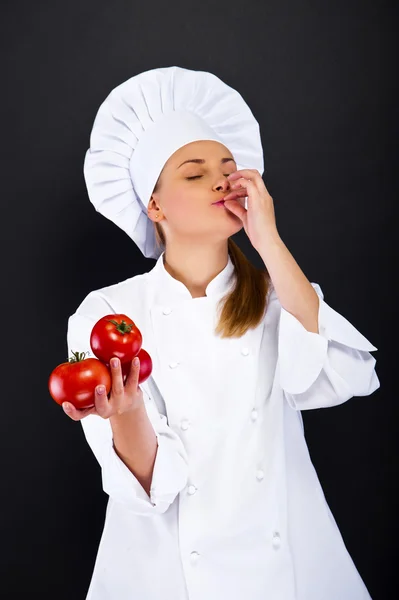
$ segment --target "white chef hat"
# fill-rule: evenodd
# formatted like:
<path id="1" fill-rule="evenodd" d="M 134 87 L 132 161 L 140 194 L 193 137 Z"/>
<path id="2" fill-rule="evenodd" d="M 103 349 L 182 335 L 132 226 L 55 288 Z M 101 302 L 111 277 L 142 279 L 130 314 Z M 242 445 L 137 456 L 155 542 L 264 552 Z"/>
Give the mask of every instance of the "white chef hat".
<path id="1" fill-rule="evenodd" d="M 89 198 L 97 211 L 120 227 L 137 245 L 145 257 L 158 259 L 163 250 L 157 246 L 153 222 L 148 218 L 147 207 L 157 180 L 168 158 L 181 147 L 191 142 L 202 140 L 215 140 L 226 146 L 234 157 L 238 169 L 255 168 L 263 175 L 263 153 L 258 123 L 240 94 L 211 73 L 174 66 L 149 70 L 132 77 L 112 90 L 98 109 L 90 136 L 90 147 L 85 154 L 84 173 Z"/>

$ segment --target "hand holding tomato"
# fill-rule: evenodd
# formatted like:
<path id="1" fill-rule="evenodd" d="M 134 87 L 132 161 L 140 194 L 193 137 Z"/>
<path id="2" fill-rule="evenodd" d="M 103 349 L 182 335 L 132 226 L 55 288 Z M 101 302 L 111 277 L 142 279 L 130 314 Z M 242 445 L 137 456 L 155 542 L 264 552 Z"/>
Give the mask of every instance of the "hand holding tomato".
<path id="1" fill-rule="evenodd" d="M 48 384 L 50 394 L 55 401 L 64 408 L 69 407 L 68 415 L 75 420 L 79 420 L 90 414 L 96 414 L 108 419 L 115 411 L 120 414 L 136 406 L 142 397 L 142 393 L 138 386 L 152 374 L 152 361 L 150 356 L 142 347 L 142 335 L 135 323 L 126 314 L 110 314 L 102 317 L 95 323 L 90 335 L 90 346 L 96 358 L 85 358 L 86 352 L 72 352 L 73 356 L 69 361 L 58 366 L 51 373 Z M 100 384 L 105 385 L 105 394 L 99 394 L 96 390 Z M 110 367 L 111 358 L 117 358 L 118 367 Z M 133 359 L 137 356 L 139 360 L 138 366 L 132 365 Z M 110 399 L 105 398 L 111 389 L 111 377 L 113 388 Z M 126 381 L 126 392 L 122 392 Z"/>
<path id="2" fill-rule="evenodd" d="M 86 352 L 76 352 L 72 351 L 72 356 L 68 362 L 62 363 L 55 368 L 50 375 L 48 382 L 48 387 L 50 394 L 57 404 L 61 405 L 68 400 L 72 404 L 79 409 L 86 409 L 94 406 L 94 392 L 95 386 L 101 384 L 105 385 L 107 394 L 111 388 L 111 376 L 109 368 L 96 358 L 85 358 Z"/>
<path id="3" fill-rule="evenodd" d="M 143 401 L 143 393 L 138 383 L 140 368 L 140 362 L 137 366 L 133 363 L 124 386 L 120 360 L 114 358 L 111 362 L 111 373 L 112 381 L 110 399 L 105 392 L 99 394 L 99 385 L 95 389 L 95 407 L 81 410 L 77 409 L 70 403 L 64 402 L 63 407 L 65 411 L 73 420 L 78 421 L 91 414 L 96 414 L 104 419 L 107 419 L 115 415 L 120 415 L 136 409 Z M 112 363 L 115 359 L 118 362 L 115 368 Z"/>

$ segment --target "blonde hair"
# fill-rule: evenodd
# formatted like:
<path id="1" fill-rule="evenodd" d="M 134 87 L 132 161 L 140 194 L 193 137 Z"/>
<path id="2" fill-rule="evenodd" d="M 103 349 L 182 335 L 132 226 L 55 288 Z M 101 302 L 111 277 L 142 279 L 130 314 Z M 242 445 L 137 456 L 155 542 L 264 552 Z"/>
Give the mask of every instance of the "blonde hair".
<path id="1" fill-rule="evenodd" d="M 221 299 L 218 306 L 221 311 L 215 333 L 223 338 L 241 337 L 249 329 L 258 326 L 266 313 L 268 301 L 268 293 L 270 289 L 271 279 L 267 269 L 259 269 L 252 264 L 234 241 L 229 237 L 228 242 L 228 252 L 232 261 L 236 278 L 236 282 L 231 292 Z M 166 240 L 160 223 L 154 222 L 156 243 L 161 249 L 166 247 Z"/>

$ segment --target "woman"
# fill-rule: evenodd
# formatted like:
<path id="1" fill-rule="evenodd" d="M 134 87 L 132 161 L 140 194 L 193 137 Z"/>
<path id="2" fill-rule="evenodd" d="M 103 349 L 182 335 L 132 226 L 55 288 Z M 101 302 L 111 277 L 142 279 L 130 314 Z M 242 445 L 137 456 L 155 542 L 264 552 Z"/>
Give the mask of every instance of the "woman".
<path id="1" fill-rule="evenodd" d="M 110 94 L 97 113 L 85 162 L 85 176 L 90 198 L 96 209 L 124 230 L 147 257 L 157 258 L 155 266 L 148 272 L 89 293 L 68 321 L 68 351 L 90 351 L 90 332 L 95 322 L 107 313 L 125 313 L 133 319 L 143 335 L 143 346 L 153 358 L 153 376 L 138 386 L 139 365 L 133 365 L 124 386 L 120 365 L 112 366 L 112 389 L 108 398 L 96 390 L 94 408 L 81 411 L 64 402 L 64 409 L 74 421 L 80 421 L 86 438 L 101 467 L 103 489 L 109 496 L 105 522 L 87 600 L 243 600 L 363 600 L 371 598 L 348 552 L 325 497 L 308 452 L 300 410 L 332 406 L 372 393 L 380 386 L 371 352 L 377 350 L 356 328 L 326 303 L 319 284 L 310 283 L 280 238 L 274 216 L 273 201 L 262 180 L 263 160 L 258 124 L 240 95 L 211 74 L 172 67 L 148 71 L 128 80 Z M 243 228 L 264 262 L 264 269 L 254 268 L 230 237 Z"/>

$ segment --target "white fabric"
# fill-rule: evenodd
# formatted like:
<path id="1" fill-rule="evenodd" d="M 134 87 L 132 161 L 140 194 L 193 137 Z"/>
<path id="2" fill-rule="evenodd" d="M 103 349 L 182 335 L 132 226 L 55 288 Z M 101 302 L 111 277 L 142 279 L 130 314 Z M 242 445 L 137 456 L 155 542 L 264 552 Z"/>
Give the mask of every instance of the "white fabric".
<path id="1" fill-rule="evenodd" d="M 221 339 L 215 336 L 217 302 L 234 284 L 234 270 L 230 257 L 226 266 L 208 285 L 205 297 L 192 298 L 187 288 L 164 269 L 162 253 L 151 271 L 89 293 L 68 321 L 68 351 L 90 351 L 89 336 L 95 321 L 108 312 L 129 314 L 143 334 L 143 346 L 153 358 L 153 375 L 141 385 L 147 408 L 159 445 L 149 497 L 114 450 L 110 422 L 92 414 L 81 421 L 84 435 L 101 467 L 103 488 L 109 497 L 104 527 L 86 600 L 243 600 L 366 600 L 371 598 L 351 558 L 325 498 L 307 449 L 300 410 L 338 405 L 353 396 L 371 395 L 380 385 L 375 370 L 376 359 L 368 352 L 377 349 L 344 318 L 327 305 L 318 284 L 312 283 L 320 298 L 319 335 L 306 331 L 294 317 L 283 310 L 273 289 L 270 294 L 268 308 L 261 324 L 238 339 Z"/>
<path id="2" fill-rule="evenodd" d="M 158 258 L 163 249 L 156 245 L 154 226 L 148 215 L 147 206 L 157 180 L 167 160 L 179 148 L 191 142 L 202 140 L 218 141 L 228 148 L 236 161 L 238 169 L 253 168 L 263 174 L 263 154 L 259 126 L 250 109 L 240 94 L 211 73 L 173 66 L 149 70 L 132 77 L 112 90 L 98 109 L 90 136 L 90 147 L 85 154 L 84 173 L 89 198 L 96 210 L 123 230 L 136 244 L 146 257 Z"/>

